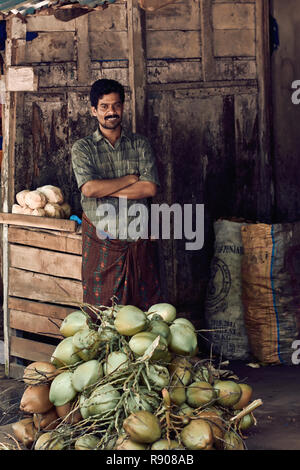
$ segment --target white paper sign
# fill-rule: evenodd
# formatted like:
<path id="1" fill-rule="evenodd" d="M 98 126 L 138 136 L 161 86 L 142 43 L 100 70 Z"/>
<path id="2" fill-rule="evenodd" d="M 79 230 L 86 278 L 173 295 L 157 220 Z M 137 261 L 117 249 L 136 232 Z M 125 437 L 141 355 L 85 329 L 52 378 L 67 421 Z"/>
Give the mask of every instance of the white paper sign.
<path id="1" fill-rule="evenodd" d="M 19 67 L 15 66 L 13 67 L 9 67 L 6 76 L 6 90 L 11 92 L 24 91 L 37 91 L 38 87 L 38 77 L 34 73 L 33 67 Z"/>

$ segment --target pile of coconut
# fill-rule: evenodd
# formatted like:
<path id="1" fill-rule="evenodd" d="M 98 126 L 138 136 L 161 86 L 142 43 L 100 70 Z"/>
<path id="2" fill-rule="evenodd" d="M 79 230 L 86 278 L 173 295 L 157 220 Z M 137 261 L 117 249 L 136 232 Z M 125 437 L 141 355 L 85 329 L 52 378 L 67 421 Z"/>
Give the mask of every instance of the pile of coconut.
<path id="1" fill-rule="evenodd" d="M 184 317 L 178 317 L 175 306 L 165 303 L 154 305 L 146 312 L 132 305 L 121 306 L 116 304 L 109 308 L 86 305 L 66 316 L 59 329 L 63 338 L 56 347 L 49 362 L 35 362 L 26 367 L 23 378 L 26 386 L 20 405 L 24 417 L 13 425 L 14 436 L 27 448 L 33 450 L 159 450 L 178 449 L 200 450 L 221 449 L 245 449 L 245 431 L 257 422 L 252 411 L 262 404 L 261 400 L 251 401 L 252 389 L 248 384 L 240 383 L 232 371 L 214 367 L 212 359 L 201 359 L 198 349 L 197 333 L 192 323 Z M 96 316 L 97 320 L 92 322 L 88 309 Z"/>
<path id="2" fill-rule="evenodd" d="M 27 215 L 31 215 L 43 217 L 60 218 L 69 218 L 71 214 L 71 208 L 69 204 L 65 202 L 62 190 L 58 187 L 51 185 L 46 185 L 33 190 L 25 189 L 16 194 L 16 204 L 13 204 L 12 213 Z"/>

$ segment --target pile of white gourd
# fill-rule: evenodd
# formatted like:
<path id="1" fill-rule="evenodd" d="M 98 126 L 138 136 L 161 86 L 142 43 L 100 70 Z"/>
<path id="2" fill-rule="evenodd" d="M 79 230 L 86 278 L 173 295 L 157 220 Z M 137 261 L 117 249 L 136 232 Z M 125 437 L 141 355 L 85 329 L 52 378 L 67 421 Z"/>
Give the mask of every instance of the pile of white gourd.
<path id="1" fill-rule="evenodd" d="M 21 400 L 20 408 L 26 416 L 13 425 L 15 436 L 25 447 L 36 450 L 59 450 L 63 449 L 86 450 L 114 449 L 119 450 L 156 450 L 179 449 L 201 450 L 218 449 L 245 449 L 241 433 L 256 423 L 252 413 L 248 413 L 238 421 L 238 427 L 229 425 L 229 420 L 249 404 L 253 390 L 248 384 L 239 384 L 233 380 L 221 380 L 219 375 L 212 376 L 207 366 L 196 367 L 195 356 L 198 352 L 197 334 L 192 323 L 185 318 L 176 318 L 176 307 L 166 303 L 153 305 L 146 313 L 132 305 L 110 307 L 102 310 L 98 316 L 98 322 L 93 322 L 83 310 L 77 310 L 69 314 L 60 325 L 60 332 L 64 338 L 56 347 L 49 362 L 34 362 L 25 369 L 23 379 L 27 386 Z"/>
<path id="2" fill-rule="evenodd" d="M 16 194 L 16 202 L 18 203 L 13 204 L 12 213 L 26 215 L 55 218 L 69 218 L 71 214 L 71 207 L 64 199 L 63 191 L 58 187 L 51 185 L 46 185 L 33 190 L 24 189 Z"/>

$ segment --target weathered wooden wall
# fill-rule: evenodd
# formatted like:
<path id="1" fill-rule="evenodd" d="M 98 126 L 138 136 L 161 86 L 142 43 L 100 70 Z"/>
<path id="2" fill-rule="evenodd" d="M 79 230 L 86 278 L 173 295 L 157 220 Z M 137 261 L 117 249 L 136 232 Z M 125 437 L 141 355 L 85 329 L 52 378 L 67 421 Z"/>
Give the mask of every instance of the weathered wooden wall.
<path id="1" fill-rule="evenodd" d="M 205 246 L 200 251 L 185 251 L 184 240 L 162 241 L 161 246 L 161 258 L 165 266 L 164 282 L 169 300 L 192 312 L 195 320 L 200 318 L 212 253 L 213 243 L 212 223 L 216 218 L 232 216 L 268 221 L 272 205 L 271 169 L 269 161 L 265 83 L 266 23 L 268 17 L 264 0 L 185 0 L 150 13 L 139 12 L 135 1 L 119 1 L 102 11 L 95 11 L 69 22 L 62 22 L 48 16 L 29 16 L 26 24 L 15 18 L 10 22 L 7 49 L 12 65 L 31 65 L 39 79 L 38 91 L 11 94 L 7 107 L 11 109 L 10 121 L 16 129 L 14 188 L 11 188 L 10 203 L 14 193 L 26 186 L 32 187 L 45 183 L 57 184 L 63 187 L 72 205 L 78 208 L 79 196 L 71 171 L 70 148 L 75 140 L 93 131 L 95 124 L 89 112 L 88 90 L 94 80 L 103 77 L 118 79 L 126 86 L 126 124 L 140 130 L 145 128 L 155 148 L 161 181 L 161 190 L 155 202 L 205 204 Z M 37 32 L 37 37 L 31 41 L 26 41 L 26 32 Z"/>
<path id="2" fill-rule="evenodd" d="M 300 80 L 299 40 L 300 4 L 295 0 L 287 0 L 283 3 L 278 0 L 271 0 L 271 12 L 278 25 L 280 43 L 278 49 L 273 52 L 271 66 L 273 109 L 273 136 L 274 174 L 276 203 L 275 220 L 279 222 L 287 222 L 300 221 L 300 192 L 299 137 L 300 105 L 292 103 L 292 95 L 296 90 L 292 89 L 292 82 Z"/>

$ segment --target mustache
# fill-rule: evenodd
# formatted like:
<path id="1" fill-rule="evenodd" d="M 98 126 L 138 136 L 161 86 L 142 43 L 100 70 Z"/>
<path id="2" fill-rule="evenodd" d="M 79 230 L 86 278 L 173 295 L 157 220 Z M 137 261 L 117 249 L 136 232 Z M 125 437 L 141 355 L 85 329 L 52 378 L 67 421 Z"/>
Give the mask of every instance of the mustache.
<path id="1" fill-rule="evenodd" d="M 108 116 L 107 116 L 103 119 L 107 120 L 111 118 L 119 118 L 120 116 L 116 114 Z"/>

